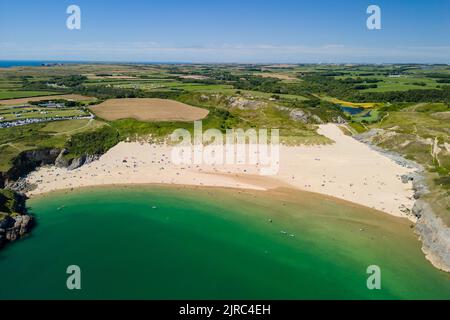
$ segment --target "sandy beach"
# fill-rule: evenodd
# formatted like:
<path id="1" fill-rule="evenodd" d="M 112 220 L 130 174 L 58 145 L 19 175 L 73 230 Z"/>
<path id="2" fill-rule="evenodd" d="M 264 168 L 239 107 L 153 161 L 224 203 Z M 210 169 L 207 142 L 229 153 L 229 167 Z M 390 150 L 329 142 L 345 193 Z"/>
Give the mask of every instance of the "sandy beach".
<path id="1" fill-rule="evenodd" d="M 167 145 L 132 142 L 128 143 L 122 142 L 110 150 L 98 160 L 71 171 L 64 168 L 50 167 L 43 167 L 32 173 L 26 178 L 29 183 L 38 185 L 36 189 L 27 194 L 31 196 L 52 191 L 82 187 L 121 184 L 164 184 L 225 187 L 246 189 L 267 190 L 279 187 L 286 187 L 328 195 L 382 211 L 389 214 L 414 220 L 407 212 L 414 204 L 412 184 L 401 182 L 401 176 L 414 170 L 400 166 L 390 159 L 351 137 L 344 135 L 338 126 L 333 124 L 320 125 L 319 133 L 335 141 L 335 144 L 318 146 L 280 146 L 279 172 L 272 176 L 259 176 L 259 165 L 238 164 L 234 165 L 175 165 L 171 160 L 171 147 Z"/>

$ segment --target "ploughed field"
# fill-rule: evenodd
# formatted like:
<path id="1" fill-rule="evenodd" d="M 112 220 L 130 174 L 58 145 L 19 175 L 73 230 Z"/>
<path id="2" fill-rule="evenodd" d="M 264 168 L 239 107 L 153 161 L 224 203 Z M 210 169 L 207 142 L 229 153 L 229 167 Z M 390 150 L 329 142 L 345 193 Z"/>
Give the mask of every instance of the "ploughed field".
<path id="1" fill-rule="evenodd" d="M 111 121 L 115 120 L 132 118 L 141 121 L 193 121 L 203 119 L 208 115 L 209 111 L 205 109 L 190 106 L 183 103 L 171 100 L 147 98 L 143 99 L 134 98 L 132 99 L 111 99 L 90 108 L 95 114 L 101 118 Z"/>

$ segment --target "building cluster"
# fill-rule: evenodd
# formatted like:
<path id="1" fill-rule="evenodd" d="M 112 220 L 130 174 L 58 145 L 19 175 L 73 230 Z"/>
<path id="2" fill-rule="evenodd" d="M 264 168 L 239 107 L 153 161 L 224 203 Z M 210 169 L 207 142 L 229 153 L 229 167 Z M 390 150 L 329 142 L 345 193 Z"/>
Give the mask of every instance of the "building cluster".
<path id="1" fill-rule="evenodd" d="M 63 103 L 56 103 L 52 101 L 48 101 L 50 102 L 40 103 L 39 105 L 40 107 L 51 108 L 64 108 L 67 106 Z"/>
<path id="2" fill-rule="evenodd" d="M 93 114 L 91 114 L 87 116 L 81 116 L 63 117 L 41 118 L 31 118 L 20 120 L 10 121 L 4 122 L 0 122 L 0 128 L 7 128 L 21 126 L 31 124 L 46 122 L 54 121 L 71 120 L 91 119 L 95 118 Z"/>

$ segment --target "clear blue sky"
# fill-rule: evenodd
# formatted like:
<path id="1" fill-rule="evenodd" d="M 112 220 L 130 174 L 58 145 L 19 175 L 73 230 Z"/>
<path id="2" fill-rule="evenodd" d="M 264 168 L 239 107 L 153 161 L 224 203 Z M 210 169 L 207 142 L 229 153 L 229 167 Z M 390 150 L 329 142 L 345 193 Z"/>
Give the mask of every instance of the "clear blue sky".
<path id="1" fill-rule="evenodd" d="M 411 62 L 450 63 L 450 0 L 376 0 L 372 1 L 354 0 L 317 0 L 313 1 L 273 0 L 194 0 L 130 0 L 126 1 L 110 0 L 52 0 L 27 1 L 19 0 L 0 0 L 0 59 L 75 60 L 120 61 L 214 62 Z M 367 8 L 371 3 L 380 6 L 382 14 L 382 30 L 369 31 L 366 26 Z M 66 9 L 71 3 L 81 7 L 81 30 L 67 30 L 66 25 Z"/>

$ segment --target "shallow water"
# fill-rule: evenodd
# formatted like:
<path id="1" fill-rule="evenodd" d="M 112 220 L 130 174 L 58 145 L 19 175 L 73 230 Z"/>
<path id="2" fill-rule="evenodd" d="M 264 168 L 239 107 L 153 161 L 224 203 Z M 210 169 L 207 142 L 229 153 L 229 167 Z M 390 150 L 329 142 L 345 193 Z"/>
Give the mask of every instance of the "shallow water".
<path id="1" fill-rule="evenodd" d="M 0 299 L 25 298 L 96 299 L 100 298 L 181 299 L 385 299 L 411 298 L 416 299 L 450 298 L 450 276 L 433 268 L 420 251 L 420 244 L 406 220 L 395 218 L 373 210 L 318 195 L 293 191 L 262 192 L 227 190 L 222 189 L 172 188 L 154 186 L 86 189 L 68 193 L 61 192 L 34 198 L 28 202 L 39 223 L 30 236 L 0 251 Z M 80 265 L 82 289 L 77 292 L 66 289 L 66 268 L 70 265 Z M 366 284 L 368 265 L 378 265 L 381 269 L 382 290 L 368 290 Z"/>
<path id="2" fill-rule="evenodd" d="M 341 110 L 345 112 L 350 114 L 351 115 L 355 115 L 360 113 L 364 111 L 365 109 L 361 107 L 352 107 L 340 106 Z"/>

